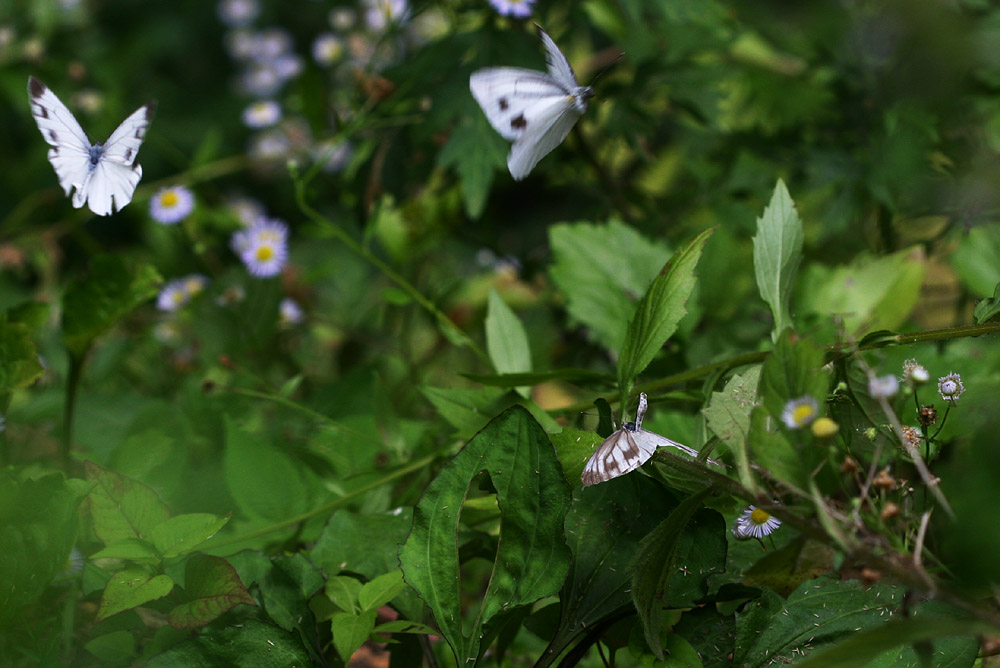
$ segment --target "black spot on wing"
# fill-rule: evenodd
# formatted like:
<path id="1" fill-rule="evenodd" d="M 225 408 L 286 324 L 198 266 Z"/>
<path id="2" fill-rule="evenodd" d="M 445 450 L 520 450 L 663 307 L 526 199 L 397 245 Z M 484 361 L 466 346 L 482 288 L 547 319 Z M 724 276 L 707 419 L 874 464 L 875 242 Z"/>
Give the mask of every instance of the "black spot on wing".
<path id="1" fill-rule="evenodd" d="M 510 124 L 512 129 L 520 130 L 527 127 L 527 122 L 522 112 L 516 117 L 511 120 Z"/>
<path id="2" fill-rule="evenodd" d="M 50 130 L 49 133 L 49 137 L 55 142 L 59 142 L 59 139 L 57 134 L 54 130 Z"/>
<path id="3" fill-rule="evenodd" d="M 40 97 L 46 92 L 46 86 L 39 80 L 32 76 L 29 76 L 29 93 L 31 97 L 36 98 Z"/>
<path id="4" fill-rule="evenodd" d="M 133 155 L 133 152 L 131 148 L 127 148 L 125 154 L 124 159 L 127 161 L 131 160 Z"/>
<path id="5" fill-rule="evenodd" d="M 506 111 L 509 107 L 508 101 L 505 97 L 501 97 L 498 102 L 499 104 L 499 109 L 502 111 Z"/>

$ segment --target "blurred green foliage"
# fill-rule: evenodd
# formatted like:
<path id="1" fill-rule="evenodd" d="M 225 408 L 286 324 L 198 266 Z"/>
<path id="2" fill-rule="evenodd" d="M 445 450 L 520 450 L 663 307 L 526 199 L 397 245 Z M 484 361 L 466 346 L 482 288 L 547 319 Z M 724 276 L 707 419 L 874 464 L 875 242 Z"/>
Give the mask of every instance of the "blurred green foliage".
<path id="1" fill-rule="evenodd" d="M 262 1 L 0 0 L 0 373 L 0 526 L 0 664 L 14 666 L 342 665 L 357 651 L 390 652 L 393 665 L 501 663 L 646 665 L 763 666 L 776 659 L 809 665 L 974 665 L 978 634 L 997 634 L 997 573 L 995 393 L 1000 377 L 1000 349 L 994 344 L 1000 265 L 1000 8 L 982 0 L 827 3 L 723 0 L 539 0 L 528 21 L 501 15 L 488 0 Z M 507 149 L 469 93 L 469 75 L 480 67 L 545 67 L 533 20 L 550 33 L 595 97 L 574 132 L 519 183 L 506 172 Z M 45 80 L 96 142 L 150 98 L 159 105 L 138 157 L 144 175 L 131 204 L 107 219 L 71 206 L 49 164 L 28 104 L 27 77 Z M 724 470 L 664 451 L 633 474 L 583 489 L 579 473 L 601 439 L 592 405 L 628 422 L 640 389 L 652 399 L 645 427 L 726 461 Z M 289 261 L 275 278 L 254 276 L 233 237 L 261 217 L 287 222 Z M 195 209 L 178 224 L 161 224 L 152 206 L 167 185 L 190 189 Z M 782 525 L 776 534 L 744 542 L 749 505 Z M 194 275 L 208 280 L 175 303 L 161 298 L 167 282 Z M 949 402 L 934 384 L 951 371 L 960 373 L 967 395 Z M 903 376 L 896 393 L 871 379 Z M 261 120 L 270 100 L 280 117 Z"/>

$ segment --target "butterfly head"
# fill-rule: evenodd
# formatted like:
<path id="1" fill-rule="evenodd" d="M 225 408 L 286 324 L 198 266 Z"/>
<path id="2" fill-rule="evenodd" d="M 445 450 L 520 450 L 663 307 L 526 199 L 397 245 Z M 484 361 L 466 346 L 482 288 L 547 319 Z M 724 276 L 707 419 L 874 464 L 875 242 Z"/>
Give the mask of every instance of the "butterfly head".
<path id="1" fill-rule="evenodd" d="M 575 106 L 581 114 L 585 113 L 588 107 L 589 99 L 594 96 L 594 89 L 589 86 L 579 86 L 574 89 L 572 94 L 573 102 Z"/>
<path id="2" fill-rule="evenodd" d="M 636 432 L 638 428 L 635 422 L 627 422 L 622 425 L 622 429 L 631 432 Z"/>

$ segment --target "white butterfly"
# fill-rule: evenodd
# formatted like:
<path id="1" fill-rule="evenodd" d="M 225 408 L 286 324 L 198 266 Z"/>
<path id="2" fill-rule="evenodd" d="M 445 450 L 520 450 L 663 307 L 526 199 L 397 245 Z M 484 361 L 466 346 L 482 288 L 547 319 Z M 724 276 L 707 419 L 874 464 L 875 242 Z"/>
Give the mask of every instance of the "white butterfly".
<path id="1" fill-rule="evenodd" d="M 470 76 L 470 90 L 494 128 L 506 139 L 514 142 L 507 160 L 509 171 L 515 180 L 523 180 L 541 159 L 561 143 L 577 121 L 587 110 L 589 100 L 594 94 L 592 87 L 579 85 L 568 62 L 549 35 L 539 27 L 538 31 L 545 47 L 549 74 L 521 68 L 489 68 L 476 71 Z"/>
<path id="2" fill-rule="evenodd" d="M 646 393 L 640 393 L 635 422 L 626 423 L 602 442 L 584 468 L 580 479 L 585 487 L 604 482 L 631 472 L 643 465 L 653 454 L 658 447 L 670 447 L 678 449 L 693 457 L 697 457 L 699 453 L 694 449 L 657 434 L 641 428 L 642 421 L 648 406 Z M 718 465 L 725 466 L 720 462 L 707 457 L 707 462 Z"/>
<path id="3" fill-rule="evenodd" d="M 92 144 L 72 113 L 44 83 L 32 76 L 27 84 L 33 116 L 46 142 L 52 146 L 47 156 L 58 176 L 60 185 L 68 196 L 75 187 L 72 198 L 73 207 L 80 208 L 86 203 L 95 214 L 105 216 L 121 209 L 130 202 L 142 174 L 141 166 L 134 163 L 155 109 L 155 102 L 150 102 L 134 112 L 119 125 L 104 144 Z"/>

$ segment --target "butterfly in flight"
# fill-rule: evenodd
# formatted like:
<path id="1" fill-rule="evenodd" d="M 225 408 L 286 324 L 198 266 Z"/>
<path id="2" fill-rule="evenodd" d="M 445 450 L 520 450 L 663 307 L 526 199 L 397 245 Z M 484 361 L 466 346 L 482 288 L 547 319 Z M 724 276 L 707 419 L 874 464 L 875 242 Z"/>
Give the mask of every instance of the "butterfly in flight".
<path id="1" fill-rule="evenodd" d="M 130 202 L 142 174 L 142 167 L 134 163 L 155 109 L 155 102 L 151 102 L 139 108 L 123 121 L 104 143 L 92 143 L 70 111 L 44 83 L 32 76 L 27 83 L 32 112 L 39 129 L 50 148 L 48 157 L 67 196 L 72 192 L 72 205 L 78 209 L 86 203 L 95 214 L 105 216 L 121 209 Z"/>
<path id="2" fill-rule="evenodd" d="M 591 87 L 579 85 L 569 63 L 548 34 L 538 26 L 538 33 L 545 47 L 549 74 L 528 69 L 507 67 L 480 69 L 470 76 L 470 90 L 491 124 L 501 136 L 513 143 L 507 162 L 509 170 L 515 180 L 523 180 L 539 161 L 563 141 L 576 122 L 587 111 L 589 99 L 595 94 Z"/>
<path id="3" fill-rule="evenodd" d="M 642 421 L 648 407 L 647 395 L 640 392 L 635 422 L 626 423 L 601 443 L 584 468 L 580 480 L 585 487 L 604 482 L 631 472 L 643 465 L 653 454 L 658 447 L 670 447 L 678 449 L 693 457 L 697 457 L 699 453 L 694 449 L 642 428 Z M 724 466 L 721 462 L 707 457 L 708 463 Z"/>

